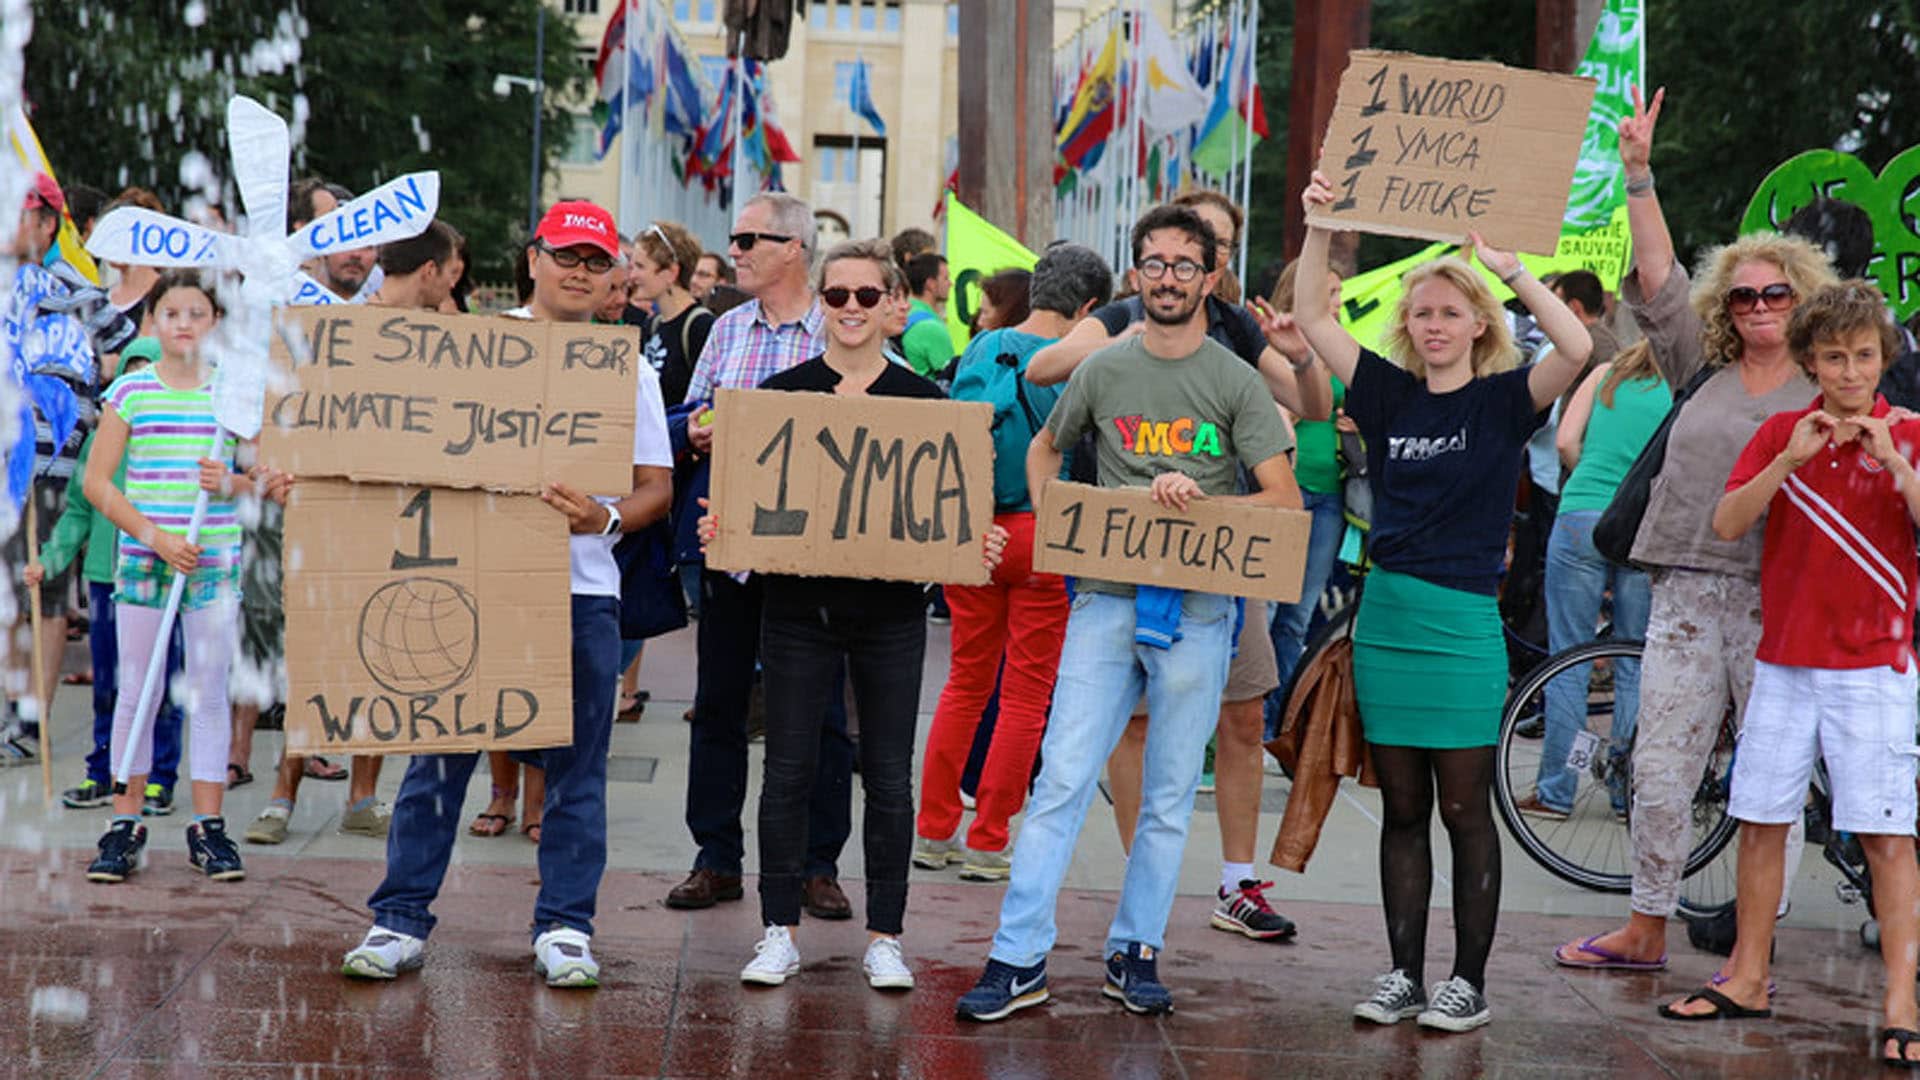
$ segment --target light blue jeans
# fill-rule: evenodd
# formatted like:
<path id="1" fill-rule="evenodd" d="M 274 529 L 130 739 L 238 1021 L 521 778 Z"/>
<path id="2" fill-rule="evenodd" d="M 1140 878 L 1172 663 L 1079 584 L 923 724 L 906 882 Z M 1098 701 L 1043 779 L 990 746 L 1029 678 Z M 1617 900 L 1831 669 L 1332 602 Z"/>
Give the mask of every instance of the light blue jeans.
<path id="1" fill-rule="evenodd" d="M 1648 575 L 1612 564 L 1595 550 L 1591 535 L 1601 511 L 1562 511 L 1557 517 L 1548 544 L 1545 588 L 1548 608 L 1549 650 L 1555 654 L 1594 639 L 1604 592 L 1611 591 L 1613 640 L 1644 640 L 1651 606 Z M 1540 801 L 1553 809 L 1570 810 L 1579 777 L 1564 766 L 1577 732 L 1586 728 L 1590 663 L 1557 676 L 1547 687 L 1545 736 L 1536 787 Z M 1640 690 L 1640 660 L 1616 659 L 1614 665 L 1614 713 L 1608 753 L 1623 755 L 1636 727 Z"/>
<path id="2" fill-rule="evenodd" d="M 1270 739 L 1278 735 L 1280 716 L 1285 704 L 1282 698 L 1289 688 L 1294 671 L 1300 661 L 1313 616 L 1336 562 L 1346 526 L 1341 495 L 1302 490 L 1303 509 L 1313 515 L 1300 601 L 1290 605 L 1280 605 L 1270 624 L 1270 633 L 1276 656 L 1279 685 L 1268 697 L 1265 709 L 1266 737 Z"/>
<path id="3" fill-rule="evenodd" d="M 1055 905 L 1102 771 L 1144 689 L 1150 712 L 1143 768 L 1141 807 L 1118 906 L 1104 950 L 1107 956 L 1135 941 L 1160 950 L 1176 887 L 1206 745 L 1215 728 L 1229 667 L 1235 620 L 1232 598 L 1188 592 L 1184 604 L 1179 641 L 1167 650 L 1136 644 L 1133 598 L 1084 591 L 1075 596 L 1059 664 L 1051 714 L 1042 749 L 1043 764 L 1014 847 L 1010 878 L 991 952 L 992 958 L 1023 968 L 1041 962 L 1056 941 Z"/>

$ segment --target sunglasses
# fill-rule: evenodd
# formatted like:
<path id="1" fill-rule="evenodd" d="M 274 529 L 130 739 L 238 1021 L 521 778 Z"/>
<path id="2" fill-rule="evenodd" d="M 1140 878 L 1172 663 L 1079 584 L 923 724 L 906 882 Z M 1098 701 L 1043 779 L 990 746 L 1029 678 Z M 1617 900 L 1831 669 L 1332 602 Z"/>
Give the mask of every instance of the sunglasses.
<path id="1" fill-rule="evenodd" d="M 1173 263 L 1154 257 L 1139 262 L 1136 267 L 1137 271 L 1150 280 L 1158 281 L 1162 279 L 1171 271 L 1176 281 L 1188 284 L 1204 272 L 1204 268 L 1199 262 L 1183 259 Z"/>
<path id="2" fill-rule="evenodd" d="M 764 232 L 740 232 L 731 234 L 729 238 L 730 242 L 742 252 L 751 251 L 759 241 L 766 241 L 772 243 L 783 243 L 793 240 L 793 236 Z"/>
<path id="3" fill-rule="evenodd" d="M 1792 285 L 1782 282 L 1777 282 L 1759 289 L 1748 286 L 1737 286 L 1728 290 L 1725 297 L 1729 312 L 1733 314 L 1749 314 L 1762 304 L 1769 311 L 1783 310 L 1793 305 L 1795 294 Z"/>
<path id="4" fill-rule="evenodd" d="M 820 294 L 823 301 L 831 308 L 838 309 L 845 307 L 850 299 L 857 301 L 863 309 L 873 309 L 887 295 L 886 291 L 876 287 L 866 286 L 853 289 L 837 286 L 823 289 Z"/>
<path id="5" fill-rule="evenodd" d="M 537 247 L 563 269 L 572 269 L 584 266 L 592 274 L 603 274 L 609 272 L 617 263 L 613 257 L 603 254 L 583 256 L 573 249 L 555 249 L 542 242 Z"/>

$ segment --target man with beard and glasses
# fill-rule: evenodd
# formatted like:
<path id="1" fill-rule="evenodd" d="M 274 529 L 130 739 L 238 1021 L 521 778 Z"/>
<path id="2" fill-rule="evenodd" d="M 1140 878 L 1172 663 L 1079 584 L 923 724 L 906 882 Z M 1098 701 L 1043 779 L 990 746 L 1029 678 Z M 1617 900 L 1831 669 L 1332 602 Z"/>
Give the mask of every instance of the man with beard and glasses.
<path id="1" fill-rule="evenodd" d="M 1168 1013 L 1173 999 L 1156 975 L 1204 755 L 1225 685 L 1242 606 L 1234 597 L 1081 579 L 1069 618 L 1038 777 L 1015 852 L 1000 921 L 984 973 L 956 1009 L 962 1019 L 993 1021 L 1048 998 L 1044 960 L 1056 937 L 1054 906 L 1102 770 L 1143 690 L 1150 707 L 1141 809 L 1118 907 L 1103 951 L 1108 959 L 1104 993 L 1139 1015 Z M 1300 500 L 1286 455 L 1293 442 L 1260 375 L 1208 336 L 1203 303 L 1218 278 L 1213 229 L 1189 207 L 1161 206 L 1142 216 L 1132 231 L 1134 270 L 1143 287 L 1144 332 L 1097 352 L 1078 368 L 1029 451 L 1027 469 L 1031 491 L 1059 473 L 1063 448 L 1094 431 L 1100 486 L 1146 488 L 1167 514 L 1182 515 L 1194 499 L 1298 509 Z M 1239 496 L 1238 464 L 1253 472 L 1259 493 Z M 1192 432 L 1190 437 L 1167 438 L 1168 431 Z"/>

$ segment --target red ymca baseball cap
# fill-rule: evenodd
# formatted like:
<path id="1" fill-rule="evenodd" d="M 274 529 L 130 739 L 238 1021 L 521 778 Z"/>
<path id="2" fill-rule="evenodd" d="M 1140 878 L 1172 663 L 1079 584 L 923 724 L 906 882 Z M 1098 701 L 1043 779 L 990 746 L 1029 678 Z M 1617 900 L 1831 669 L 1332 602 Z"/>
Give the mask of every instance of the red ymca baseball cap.
<path id="1" fill-rule="evenodd" d="M 63 211 L 65 207 L 64 196 L 56 181 L 46 173 L 35 173 L 32 186 L 27 195 L 26 205 L 29 209 L 43 207 L 57 211 Z"/>
<path id="2" fill-rule="evenodd" d="M 581 200 L 556 202 L 546 213 L 536 230 L 536 238 L 551 248 L 560 249 L 584 244 L 595 247 L 610 256 L 617 258 L 622 254 L 618 234 L 612 215 L 597 204 Z"/>

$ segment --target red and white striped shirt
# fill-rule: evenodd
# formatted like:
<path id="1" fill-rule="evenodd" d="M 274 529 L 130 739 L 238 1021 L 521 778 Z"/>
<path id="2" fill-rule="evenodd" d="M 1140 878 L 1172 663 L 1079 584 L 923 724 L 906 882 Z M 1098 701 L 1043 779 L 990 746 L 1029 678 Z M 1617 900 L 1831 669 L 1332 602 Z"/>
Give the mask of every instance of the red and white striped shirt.
<path id="1" fill-rule="evenodd" d="M 1910 671 L 1916 595 L 1916 528 L 1892 476 L 1855 438 L 1843 443 L 1830 442 L 1791 475 L 1769 503 L 1761 569 L 1763 631 L 1757 658 L 1771 664 L 1830 669 L 1881 667 Z M 1732 492 L 1763 472 L 1787 445 L 1797 421 L 1822 404 L 1818 398 L 1806 409 L 1775 414 L 1763 423 L 1740 456 L 1725 488 Z M 1910 463 L 1920 448 L 1920 421 L 1907 421 L 1891 427 L 1895 444 Z M 1884 398 L 1877 398 L 1871 415 L 1884 417 L 1890 409 Z"/>

